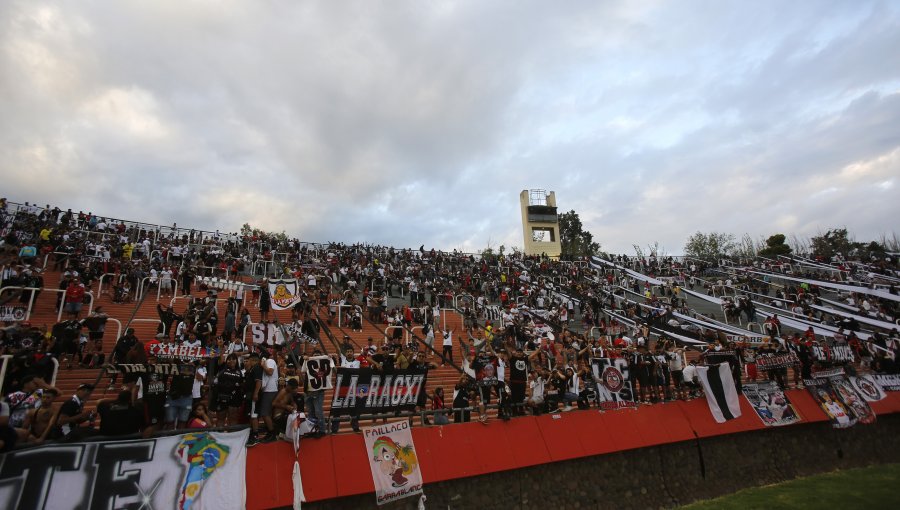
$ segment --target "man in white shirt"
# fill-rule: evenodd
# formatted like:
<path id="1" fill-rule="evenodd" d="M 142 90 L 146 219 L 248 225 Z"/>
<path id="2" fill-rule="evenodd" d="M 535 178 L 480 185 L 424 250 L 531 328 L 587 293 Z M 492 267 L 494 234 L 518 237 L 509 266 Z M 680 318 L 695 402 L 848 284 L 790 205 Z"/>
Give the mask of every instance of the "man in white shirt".
<path id="1" fill-rule="evenodd" d="M 172 287 L 172 281 L 173 273 L 171 269 L 166 265 L 159 274 L 160 288 L 162 295 L 167 296 L 167 297 L 171 295 Z"/>
<path id="2" fill-rule="evenodd" d="M 278 382 L 279 374 L 276 360 L 272 356 L 268 356 L 263 359 L 261 364 L 263 371 L 261 393 L 259 401 L 259 417 L 262 418 L 269 433 L 263 442 L 275 441 L 277 433 L 274 429 L 272 417 L 273 402 L 278 392 Z"/>
<path id="3" fill-rule="evenodd" d="M 544 404 L 544 392 L 546 380 L 541 369 L 529 373 L 529 387 L 530 395 L 526 402 L 527 405 L 532 408 L 533 414 L 538 415 L 540 414 Z"/>
<path id="4" fill-rule="evenodd" d="M 202 388 L 206 382 L 207 374 L 207 370 L 206 366 L 207 360 L 206 358 L 200 358 L 199 364 L 196 368 L 192 391 L 192 398 L 195 405 L 199 402 L 202 397 Z"/>

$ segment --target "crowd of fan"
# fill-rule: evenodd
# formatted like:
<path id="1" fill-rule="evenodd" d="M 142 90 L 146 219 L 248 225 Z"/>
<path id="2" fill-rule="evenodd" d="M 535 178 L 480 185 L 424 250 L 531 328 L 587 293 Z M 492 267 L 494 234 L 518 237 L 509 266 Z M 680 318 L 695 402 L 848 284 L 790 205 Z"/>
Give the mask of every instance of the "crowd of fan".
<path id="1" fill-rule="evenodd" d="M 669 280 L 666 286 L 657 289 L 612 269 L 594 269 L 585 261 L 558 262 L 519 254 L 485 256 L 376 246 L 313 245 L 261 235 L 239 236 L 140 228 L 82 213 L 27 206 L 10 218 L 3 204 L 0 222 L 5 228 L 3 285 L 43 288 L 41 256 L 47 256 L 47 265 L 63 272 L 58 302 L 68 319 L 48 328 L 19 323 L 3 329 L 3 352 L 15 355 L 4 388 L 9 390 L 0 420 L 4 446 L 89 435 L 149 434 L 164 428 L 223 426 L 250 421 L 253 442 L 275 440 L 288 414 L 303 409 L 323 434 L 338 430 L 339 420 L 325 427 L 324 390 L 307 391 L 304 359 L 324 354 L 335 320 L 359 332 L 367 321 L 393 332 L 359 347 L 346 335 L 333 358 L 337 365 L 381 370 L 459 366 L 460 377 L 450 397 L 440 387 L 420 396 L 417 408 L 438 423 L 469 421 L 472 410 L 487 421 L 487 408 L 496 397 L 502 418 L 599 406 L 591 358 L 623 359 L 636 402 L 645 403 L 697 397 L 696 366 L 672 338 L 682 334 L 704 342 L 703 352 L 734 352 L 729 360 L 738 386 L 743 375 L 756 380 L 755 359 L 760 355 L 797 351 L 800 360 L 794 385 L 813 368 L 808 352 L 816 336 L 781 336 L 777 324 L 764 344 L 730 343 L 714 330 L 679 324 L 672 312 L 691 313 L 679 285 L 714 287 L 703 279 L 707 265 L 670 259 L 614 257 L 615 261 Z M 105 275 L 111 301 L 126 302 L 143 283 L 165 296 L 185 295 L 184 307 L 158 305 L 160 324 L 156 338 L 140 340 L 130 328 L 106 355 L 103 344 L 107 316 L 99 305 L 83 318 L 82 307 L 95 299 Z M 52 358 L 66 366 L 103 367 L 107 364 L 180 365 L 174 374 L 161 369 L 113 376 L 109 388 L 119 388 L 116 398 L 102 400 L 94 411 L 84 409 L 94 387 L 84 383 L 70 399 L 54 403 L 60 392 L 46 383 L 53 369 Z M 210 287 L 203 299 L 191 296 L 198 276 L 217 276 L 234 281 L 256 267 L 278 268 L 278 276 L 301 280 L 303 296 L 284 325 L 269 316 L 271 300 L 266 279 L 236 285 L 219 318 L 218 293 Z M 844 338 L 868 365 L 891 371 L 898 341 L 896 331 L 875 338 L 889 355 L 869 352 L 851 331 Z M 258 311 L 262 322 L 283 328 L 284 344 L 246 342 L 252 309 Z M 794 304 L 814 302 L 818 289 L 801 288 L 784 290 L 778 299 Z M 188 363 L 156 354 L 176 346 L 209 350 Z M 444 329 L 440 313 L 451 307 L 463 316 L 464 332 Z M 770 287 L 748 279 L 728 284 L 769 295 Z M 27 304 L 37 292 L 24 290 L 1 298 Z M 768 377 L 788 386 L 786 369 L 767 372 Z M 359 417 L 346 420 L 357 431 Z M 454 359 L 455 344 L 461 347 L 460 358 Z M 99 413 L 100 430 L 92 428 Z"/>

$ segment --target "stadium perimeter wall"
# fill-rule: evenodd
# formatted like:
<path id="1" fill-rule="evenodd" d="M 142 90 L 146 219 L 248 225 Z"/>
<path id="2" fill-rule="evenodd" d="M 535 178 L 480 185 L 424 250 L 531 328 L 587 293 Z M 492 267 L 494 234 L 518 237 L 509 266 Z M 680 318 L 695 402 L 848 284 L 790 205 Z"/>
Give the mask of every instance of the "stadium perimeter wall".
<path id="1" fill-rule="evenodd" d="M 704 399 L 601 413 L 593 410 L 500 421 L 412 429 L 424 479 L 427 507 L 448 508 L 534 507 L 567 508 L 650 508 L 669 507 L 733 492 L 739 489 L 842 468 L 900 461 L 900 392 L 889 392 L 884 400 L 871 404 L 878 415 L 876 424 L 833 430 L 826 416 L 804 389 L 786 392 L 803 420 L 799 425 L 765 428 L 745 399 L 741 399 L 742 417 L 723 424 L 714 423 Z M 308 508 L 325 509 L 375 508 L 374 488 L 362 436 L 355 433 L 303 441 L 300 454 L 301 470 Z M 248 509 L 290 507 L 293 495 L 291 480 L 294 458 L 291 445 L 280 443 L 255 446 L 248 454 L 247 475 Z M 381 508 L 417 508 L 417 498 L 408 498 Z"/>

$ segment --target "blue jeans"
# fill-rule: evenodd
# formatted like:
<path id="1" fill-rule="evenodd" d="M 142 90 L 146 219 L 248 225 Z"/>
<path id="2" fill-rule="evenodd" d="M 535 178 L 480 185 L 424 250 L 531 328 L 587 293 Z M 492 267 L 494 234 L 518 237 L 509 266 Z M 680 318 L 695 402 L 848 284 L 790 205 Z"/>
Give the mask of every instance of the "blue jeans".
<path id="1" fill-rule="evenodd" d="M 324 398 L 325 394 L 324 390 L 320 390 L 314 391 L 307 392 L 305 399 L 305 404 L 308 417 L 310 414 L 314 415 L 322 431 L 324 431 L 324 424 L 325 420 L 324 411 Z"/>

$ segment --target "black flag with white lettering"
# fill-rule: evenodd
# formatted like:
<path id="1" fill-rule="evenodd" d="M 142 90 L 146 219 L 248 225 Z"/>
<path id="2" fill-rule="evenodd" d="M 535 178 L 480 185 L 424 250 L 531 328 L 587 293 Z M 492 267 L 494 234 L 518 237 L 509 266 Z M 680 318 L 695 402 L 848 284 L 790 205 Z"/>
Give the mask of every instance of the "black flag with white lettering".
<path id="1" fill-rule="evenodd" d="M 424 405 L 427 375 L 427 370 L 417 369 L 394 370 L 388 373 L 377 372 L 368 368 L 337 368 L 331 410 L 331 417 L 351 415 L 385 413 L 400 411 L 413 411 L 417 405 Z"/>
<path id="2" fill-rule="evenodd" d="M 697 374 L 704 389 L 710 410 L 717 423 L 722 423 L 741 416 L 740 401 L 732 377 L 730 367 L 728 363 L 697 367 Z"/>

